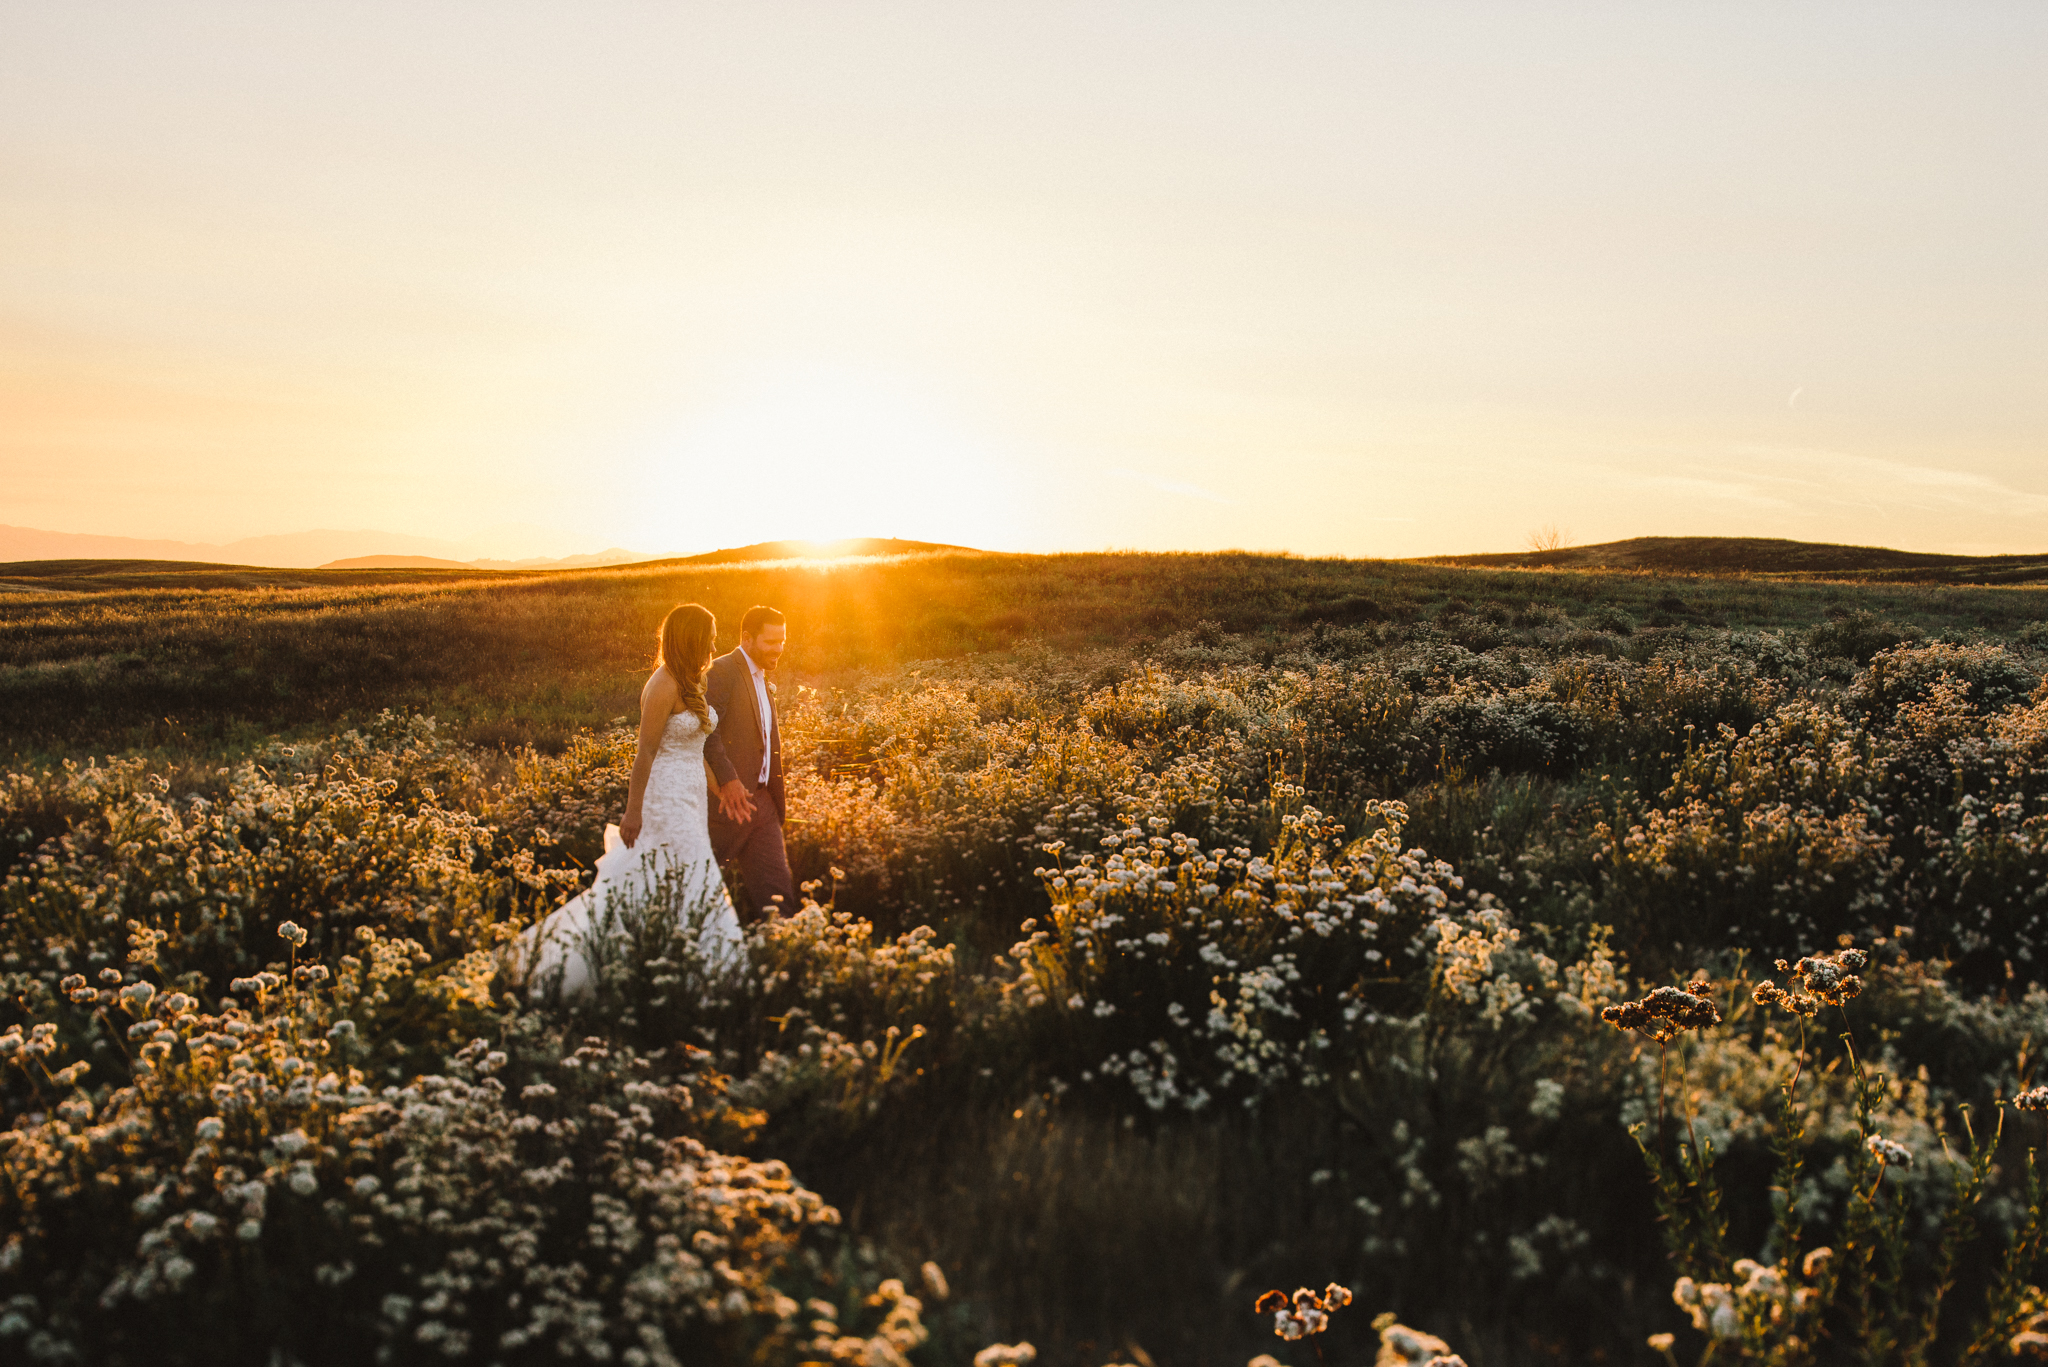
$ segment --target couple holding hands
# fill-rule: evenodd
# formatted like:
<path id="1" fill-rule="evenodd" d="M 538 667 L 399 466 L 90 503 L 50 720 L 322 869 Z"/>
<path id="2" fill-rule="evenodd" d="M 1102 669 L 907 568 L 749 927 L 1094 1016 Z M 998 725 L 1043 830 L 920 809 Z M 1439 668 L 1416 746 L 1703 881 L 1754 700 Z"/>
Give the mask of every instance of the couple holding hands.
<path id="1" fill-rule="evenodd" d="M 618 910 L 661 904 L 697 930 L 698 946 L 711 961 L 728 959 L 744 945 L 739 919 L 720 865 L 736 866 L 752 920 L 794 907 L 795 893 L 782 831 L 786 799 L 773 674 L 787 644 L 787 619 L 773 607 L 755 606 L 742 615 L 738 648 L 714 659 L 715 617 L 695 603 L 675 607 L 660 625 L 658 665 L 642 689 L 638 743 L 624 815 L 616 826 L 608 826 L 593 886 L 521 936 L 522 958 L 535 984 L 558 976 L 564 995 L 579 995 L 591 986 L 593 936 L 619 934 Z"/>

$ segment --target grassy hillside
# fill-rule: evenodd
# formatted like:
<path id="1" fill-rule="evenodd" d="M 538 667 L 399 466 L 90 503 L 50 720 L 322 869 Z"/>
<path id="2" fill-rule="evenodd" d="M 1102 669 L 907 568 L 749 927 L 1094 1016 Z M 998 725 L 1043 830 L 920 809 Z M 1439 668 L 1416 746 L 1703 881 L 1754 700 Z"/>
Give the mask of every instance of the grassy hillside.
<path id="1" fill-rule="evenodd" d="M 1626 570 L 1683 575 L 1821 577 L 1878 582 L 1945 584 L 1994 584 L 2027 583 L 2048 579 L 2048 555 L 2008 555 L 1981 557 L 1906 552 L 1891 549 L 1757 538 L 1682 537 L 1647 537 L 1553 550 L 1425 558 L 1427 563 L 1488 567 Z"/>
<path id="2" fill-rule="evenodd" d="M 692 556 L 669 558 L 657 563 L 667 565 L 698 565 L 752 561 L 889 557 L 940 552 L 982 553 L 970 547 L 893 538 L 851 538 L 829 542 L 818 542 L 795 540 L 768 541 L 735 548 L 727 548 Z"/>
<path id="3" fill-rule="evenodd" d="M 230 737 L 327 724 L 394 706 L 428 709 L 480 740 L 561 743 L 572 730 L 630 712 L 649 661 L 654 627 L 675 602 L 702 600 L 719 616 L 726 643 L 747 605 L 769 602 L 792 615 L 791 673 L 815 681 L 906 662 L 1026 648 L 1063 652 L 1144 647 L 1205 624 L 1256 640 L 1269 657 L 1314 630 L 1370 630 L 1391 641 L 1419 634 L 1554 652 L 1579 648 L 1653 654 L 1664 636 L 1716 629 L 1804 630 L 1859 613 L 1902 631 L 2012 633 L 2048 615 L 2048 598 L 2035 591 L 1511 569 L 1235 554 L 1027 556 L 945 553 L 844 564 L 655 564 L 543 574 L 472 571 L 277 571 L 121 562 L 58 562 L 2 568 L 0 611 L 0 753 L 70 753 L 136 746 L 214 745 Z"/>

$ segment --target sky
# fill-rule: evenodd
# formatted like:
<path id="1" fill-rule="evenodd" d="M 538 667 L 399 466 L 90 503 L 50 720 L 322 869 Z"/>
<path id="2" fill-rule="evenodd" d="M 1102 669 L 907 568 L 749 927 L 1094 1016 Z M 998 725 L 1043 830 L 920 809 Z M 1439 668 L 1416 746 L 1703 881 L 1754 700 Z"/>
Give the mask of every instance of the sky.
<path id="1" fill-rule="evenodd" d="M 1582 544 L 1640 535 L 1753 535 L 1976 553 L 2048 550 L 2048 15 L 2042 4 L 1163 2 L 464 0 L 57 5 L 0 0 L 0 525 L 203 541 L 345 526 L 465 540 L 483 555 L 685 552 L 779 537 L 897 536 L 1017 550 L 1250 548 L 1367 557 L 1514 549 L 1545 524 Z"/>

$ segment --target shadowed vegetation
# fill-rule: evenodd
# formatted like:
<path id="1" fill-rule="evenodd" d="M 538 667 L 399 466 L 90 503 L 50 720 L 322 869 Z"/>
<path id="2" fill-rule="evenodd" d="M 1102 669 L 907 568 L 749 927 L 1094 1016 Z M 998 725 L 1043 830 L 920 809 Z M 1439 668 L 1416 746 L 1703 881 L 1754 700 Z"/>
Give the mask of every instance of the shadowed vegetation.
<path id="1" fill-rule="evenodd" d="M 0 863 L 0 1340 L 111 1362 L 715 1361 L 964 1364 L 987 1342 L 1032 1339 L 1046 1364 L 1315 1362 L 1249 1310 L 1264 1288 L 1341 1284 L 1359 1299 L 1319 1341 L 1337 1362 L 1428 1335 L 1370 1324 L 1385 1309 L 1486 1365 L 1645 1360 L 1659 1331 L 1690 1359 L 1830 1363 L 1998 1360 L 2039 1305 L 2040 1203 L 2026 1191 L 2037 1116 L 1992 1117 L 2036 1082 L 2048 1001 L 2048 703 L 2036 593 L 1218 556 L 938 557 L 839 566 L 653 567 L 535 576 L 401 575 L 208 590 L 185 583 L 6 599 L 10 742 Z M 792 614 L 785 706 L 792 860 L 820 902 L 752 932 L 745 966 L 704 964 L 665 916 L 627 907 L 593 999 L 524 998 L 501 946 L 582 883 L 625 794 L 632 704 L 661 612 L 693 597 L 730 623 L 755 600 Z M 1688 1029 L 1649 1045 L 1602 1022 L 1603 1010 L 1648 1030 L 1682 997 Z"/>

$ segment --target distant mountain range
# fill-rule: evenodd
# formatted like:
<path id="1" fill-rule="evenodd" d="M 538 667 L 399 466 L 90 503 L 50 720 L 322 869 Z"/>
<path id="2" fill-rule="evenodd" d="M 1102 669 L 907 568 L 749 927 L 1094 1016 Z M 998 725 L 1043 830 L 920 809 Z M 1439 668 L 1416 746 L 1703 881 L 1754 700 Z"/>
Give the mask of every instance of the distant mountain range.
<path id="1" fill-rule="evenodd" d="M 324 570 L 473 569 L 504 570 L 555 570 L 637 564 L 651 567 L 796 559 L 837 559 L 948 551 L 976 552 L 970 547 L 888 538 L 856 538 L 828 542 L 773 541 L 679 557 L 656 557 L 615 549 L 588 556 L 575 556 L 552 560 L 480 560 L 462 561 L 424 556 L 390 555 L 367 556 L 336 560 L 317 567 Z"/>
<path id="2" fill-rule="evenodd" d="M 0 525 L 0 563 L 7 579 L 42 582 L 52 577 L 98 579 L 188 571 L 212 574 L 280 570 L 405 572 L 553 572 L 642 564 L 652 566 L 891 556 L 940 551 L 974 551 L 970 547 L 890 538 L 859 538 L 828 542 L 774 541 L 683 556 L 661 556 L 614 547 L 594 554 L 519 559 L 465 558 L 445 553 L 459 548 L 457 543 L 371 531 L 319 531 L 214 544 L 63 533 Z M 336 549 L 357 553 L 333 555 Z"/>
<path id="3" fill-rule="evenodd" d="M 488 559 L 460 560 L 420 555 L 371 555 L 338 559 L 318 565 L 319 569 L 429 569 L 547 570 L 602 567 L 653 561 L 661 557 L 615 548 L 594 554 L 554 558 L 532 558 L 517 560 Z"/>
<path id="4" fill-rule="evenodd" d="M 643 563 L 697 564 L 801 558 L 841 558 L 971 549 L 938 543 L 882 538 L 858 538 L 831 542 L 775 541 L 684 556 L 664 555 L 612 547 L 592 554 L 516 559 L 472 558 L 462 555 L 463 545 L 453 541 L 368 530 L 325 530 L 250 538 L 219 544 L 53 532 L 0 525 L 0 563 L 43 561 L 95 562 L 118 561 L 181 562 L 219 566 L 340 570 L 430 570 L 552 571 Z"/>
<path id="5" fill-rule="evenodd" d="M 246 538 L 221 544 L 55 532 L 0 525 L 0 562 L 51 560 L 135 560 L 192 562 L 278 568 L 425 568 L 431 566 L 500 569 L 552 569 L 621 564 L 658 558 L 657 554 L 613 548 L 590 555 L 516 560 L 470 559 L 461 554 L 466 547 L 457 541 L 370 530 L 324 530 Z"/>

